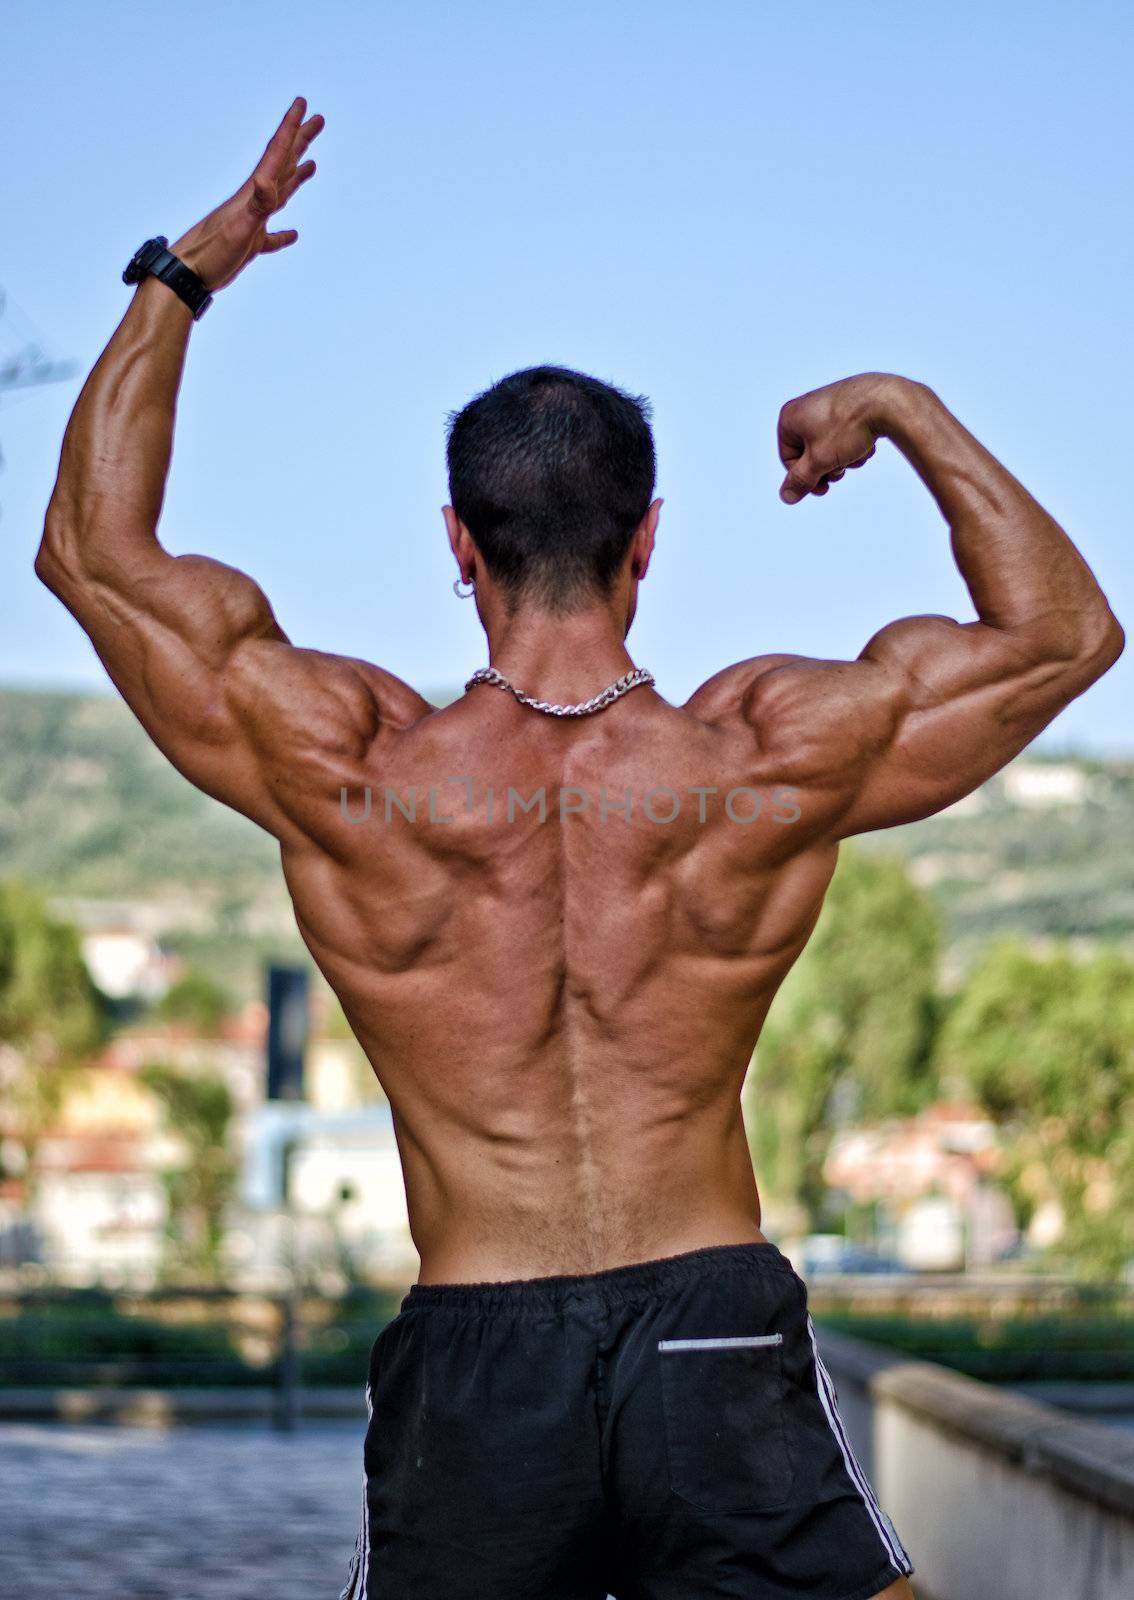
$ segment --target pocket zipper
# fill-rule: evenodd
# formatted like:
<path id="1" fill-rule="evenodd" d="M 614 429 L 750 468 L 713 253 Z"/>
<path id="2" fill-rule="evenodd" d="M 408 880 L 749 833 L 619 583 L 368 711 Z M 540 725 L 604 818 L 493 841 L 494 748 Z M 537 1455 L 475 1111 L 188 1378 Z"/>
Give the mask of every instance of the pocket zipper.
<path id="1" fill-rule="evenodd" d="M 782 1344 L 783 1334 L 778 1332 L 768 1335 L 714 1338 L 659 1340 L 658 1347 L 659 1351 L 674 1350 L 709 1349 L 771 1346 Z"/>

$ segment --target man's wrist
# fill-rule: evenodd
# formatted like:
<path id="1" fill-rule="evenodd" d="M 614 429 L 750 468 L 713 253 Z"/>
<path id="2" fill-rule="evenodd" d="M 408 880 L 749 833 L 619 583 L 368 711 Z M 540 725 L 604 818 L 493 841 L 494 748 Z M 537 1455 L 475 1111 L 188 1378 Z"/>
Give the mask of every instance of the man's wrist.
<path id="1" fill-rule="evenodd" d="M 888 437 L 900 446 L 922 419 L 935 409 L 940 409 L 940 401 L 927 384 L 894 374 L 878 374 L 878 381 L 868 399 L 866 422 L 876 437 Z"/>
<path id="2" fill-rule="evenodd" d="M 217 250 L 215 231 L 207 226 L 211 219 L 207 218 L 192 227 L 169 247 L 172 253 L 194 272 L 206 286 L 210 294 L 214 295 L 234 277 L 236 268 L 226 274 L 218 272 L 215 261 Z M 205 264 L 211 256 L 213 264 L 211 268 Z"/>
<path id="3" fill-rule="evenodd" d="M 186 234 L 168 246 L 169 250 L 204 281 L 206 281 L 195 259 L 195 246 L 190 234 Z"/>
<path id="4" fill-rule="evenodd" d="M 183 299 L 159 279 L 152 275 L 148 275 L 135 285 L 132 304 L 139 306 L 139 315 L 148 323 L 165 321 L 191 329 L 194 323 L 193 313 Z"/>
<path id="5" fill-rule="evenodd" d="M 205 280 L 175 251 L 170 251 L 165 236 L 155 236 L 137 250 L 121 275 L 126 283 L 136 286 L 149 276 L 156 279 L 187 306 L 194 320 L 199 320 L 211 304 L 212 296 Z"/>

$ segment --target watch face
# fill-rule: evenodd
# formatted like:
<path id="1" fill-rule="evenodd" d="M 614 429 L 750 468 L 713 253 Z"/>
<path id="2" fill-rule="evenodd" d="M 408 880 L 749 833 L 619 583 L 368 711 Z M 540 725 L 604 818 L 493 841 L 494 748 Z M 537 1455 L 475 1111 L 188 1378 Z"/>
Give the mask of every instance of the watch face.
<path id="1" fill-rule="evenodd" d="M 146 241 L 136 252 L 123 273 L 123 280 L 128 283 L 138 283 L 146 274 L 149 266 L 165 246 L 166 240 L 160 236 Z"/>

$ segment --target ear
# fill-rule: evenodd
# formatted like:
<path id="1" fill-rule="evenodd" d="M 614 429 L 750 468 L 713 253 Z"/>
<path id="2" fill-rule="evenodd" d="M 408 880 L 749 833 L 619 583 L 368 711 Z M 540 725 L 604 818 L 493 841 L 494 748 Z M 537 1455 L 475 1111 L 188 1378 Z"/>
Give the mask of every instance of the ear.
<path id="1" fill-rule="evenodd" d="M 467 583 L 472 581 L 475 571 L 475 548 L 468 530 L 458 518 L 454 508 L 449 505 L 444 505 L 442 511 L 450 547 L 460 569 L 461 580 Z"/>
<path id="2" fill-rule="evenodd" d="M 449 544 L 455 557 L 458 553 L 458 547 L 461 525 L 452 506 L 444 505 L 441 509 L 447 533 Z"/>
<path id="3" fill-rule="evenodd" d="M 644 578 L 654 549 L 657 526 L 663 499 L 658 498 L 651 503 L 646 514 L 634 535 L 631 546 L 631 575 L 638 580 Z"/>

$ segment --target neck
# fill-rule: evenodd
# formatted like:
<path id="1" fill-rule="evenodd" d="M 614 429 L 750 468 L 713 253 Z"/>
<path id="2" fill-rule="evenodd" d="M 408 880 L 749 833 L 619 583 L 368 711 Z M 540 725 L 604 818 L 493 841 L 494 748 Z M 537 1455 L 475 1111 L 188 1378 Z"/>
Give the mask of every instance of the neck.
<path id="1" fill-rule="evenodd" d="M 522 611 L 515 616 L 494 618 L 488 628 L 489 662 L 517 688 L 535 697 L 565 704 L 585 700 L 635 667 L 626 647 L 624 633 L 610 609 L 597 607 L 559 618 L 543 612 Z"/>

